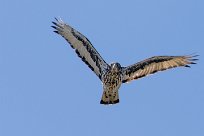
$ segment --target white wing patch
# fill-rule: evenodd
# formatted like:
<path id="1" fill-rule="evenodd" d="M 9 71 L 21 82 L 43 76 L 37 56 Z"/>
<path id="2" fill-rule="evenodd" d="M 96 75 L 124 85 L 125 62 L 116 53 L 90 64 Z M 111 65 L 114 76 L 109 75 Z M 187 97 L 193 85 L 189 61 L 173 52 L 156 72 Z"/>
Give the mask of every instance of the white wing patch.
<path id="1" fill-rule="evenodd" d="M 53 32 L 55 32 L 65 38 L 65 39 L 71 46 L 75 51 L 80 58 L 85 62 L 92 71 L 94 71 L 97 76 L 101 79 L 102 75 L 108 70 L 110 66 L 106 63 L 97 51 L 92 45 L 90 41 L 83 35 L 79 32 L 67 24 L 66 24 L 61 20 L 56 19 L 57 22 L 53 22 L 53 24 L 56 26 L 52 26 L 52 27 L 57 30 Z"/>

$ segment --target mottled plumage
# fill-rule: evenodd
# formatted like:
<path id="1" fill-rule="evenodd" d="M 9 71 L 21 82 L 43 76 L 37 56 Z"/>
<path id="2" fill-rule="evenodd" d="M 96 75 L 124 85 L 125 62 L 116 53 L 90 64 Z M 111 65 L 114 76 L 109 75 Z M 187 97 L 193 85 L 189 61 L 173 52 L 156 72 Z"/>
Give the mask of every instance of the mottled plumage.
<path id="1" fill-rule="evenodd" d="M 100 102 L 102 104 L 114 104 L 119 102 L 119 99 L 118 90 L 120 87 L 122 83 L 122 69 L 119 63 L 112 63 L 109 70 L 107 70 L 107 72 L 102 76 L 103 90 L 104 90 L 103 93 L 102 98 Z"/>
<path id="2" fill-rule="evenodd" d="M 127 67 L 123 67 L 118 63 L 113 63 L 109 65 L 106 63 L 88 39 L 83 35 L 67 24 L 66 24 L 61 20 L 56 19 L 57 22 L 52 23 L 56 26 L 51 26 L 55 29 L 54 33 L 55 32 L 65 38 L 65 39 L 71 46 L 75 51 L 77 54 L 99 78 L 102 81 L 103 85 L 103 94 L 100 103 L 103 104 L 115 104 L 119 102 L 119 98 L 118 91 L 122 83 L 125 83 L 136 79 L 141 78 L 154 73 L 176 67 L 184 66 L 185 67 L 190 67 L 189 64 L 197 64 L 193 61 L 197 61 L 194 57 L 197 57 L 197 55 L 191 56 L 193 55 L 185 56 L 155 56 Z"/>

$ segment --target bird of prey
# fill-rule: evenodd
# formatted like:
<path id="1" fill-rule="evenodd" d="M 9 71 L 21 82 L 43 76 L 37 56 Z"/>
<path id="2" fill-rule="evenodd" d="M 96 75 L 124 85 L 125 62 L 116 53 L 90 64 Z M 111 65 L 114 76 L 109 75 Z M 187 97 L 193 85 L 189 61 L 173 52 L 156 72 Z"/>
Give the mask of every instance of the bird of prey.
<path id="1" fill-rule="evenodd" d="M 197 64 L 193 61 L 199 60 L 195 58 L 199 55 L 177 56 L 155 56 L 142 61 L 132 65 L 125 67 L 123 67 L 118 63 L 107 64 L 105 61 L 93 46 L 89 40 L 82 34 L 69 25 L 65 23 L 60 19 L 56 19 L 56 22 L 51 22 L 55 25 L 51 27 L 55 29 L 54 33 L 55 32 L 63 37 L 70 45 L 75 51 L 77 55 L 81 58 L 84 63 L 88 65 L 88 66 L 98 77 L 102 82 L 103 86 L 103 92 L 100 104 L 106 104 L 104 105 L 120 103 L 119 102 L 119 98 L 118 91 L 122 83 L 126 83 L 146 76 L 154 73 L 172 68 L 184 66 L 185 67 L 190 67 L 189 64 Z"/>

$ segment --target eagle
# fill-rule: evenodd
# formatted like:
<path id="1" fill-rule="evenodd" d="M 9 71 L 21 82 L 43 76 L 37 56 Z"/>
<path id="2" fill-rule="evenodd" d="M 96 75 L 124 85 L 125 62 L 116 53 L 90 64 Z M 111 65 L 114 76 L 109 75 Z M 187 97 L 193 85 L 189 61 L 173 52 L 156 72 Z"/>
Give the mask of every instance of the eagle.
<path id="1" fill-rule="evenodd" d="M 65 23 L 60 19 L 55 18 L 57 21 L 51 23 L 55 24 L 51 27 L 55 28 L 54 32 L 62 36 L 70 45 L 74 49 L 76 53 L 81 59 L 98 77 L 101 81 L 103 85 L 103 92 L 102 97 L 100 103 L 106 105 L 119 103 L 119 96 L 118 91 L 122 83 L 126 83 L 146 76 L 161 71 L 177 67 L 190 67 L 189 64 L 195 64 L 196 58 L 198 55 L 175 56 L 155 56 L 136 63 L 132 65 L 125 67 L 121 66 L 119 62 L 108 64 L 105 61 L 93 46 L 89 40 L 85 36 L 69 25 Z"/>

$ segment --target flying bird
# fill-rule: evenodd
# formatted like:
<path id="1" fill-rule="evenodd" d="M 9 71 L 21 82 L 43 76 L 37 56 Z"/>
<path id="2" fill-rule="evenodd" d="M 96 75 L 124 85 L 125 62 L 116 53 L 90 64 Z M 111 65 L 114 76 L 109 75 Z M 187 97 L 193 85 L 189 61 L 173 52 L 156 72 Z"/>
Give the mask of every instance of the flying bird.
<path id="1" fill-rule="evenodd" d="M 89 40 L 82 34 L 69 25 L 65 23 L 60 19 L 56 19 L 56 22 L 51 22 L 55 25 L 51 27 L 55 29 L 54 33 L 55 32 L 63 37 L 70 45 L 75 51 L 76 53 L 82 60 L 98 77 L 102 82 L 103 86 L 103 92 L 100 104 L 106 104 L 104 105 L 120 103 L 119 102 L 119 96 L 118 91 L 122 83 L 126 83 L 146 76 L 152 74 L 153 74 L 159 71 L 163 71 L 172 68 L 184 66 L 182 67 L 190 67 L 189 64 L 196 64 L 195 62 L 198 55 L 178 56 L 155 56 L 142 61 L 132 65 L 125 67 L 123 67 L 118 63 L 107 64 L 105 61 L 93 46 Z"/>

